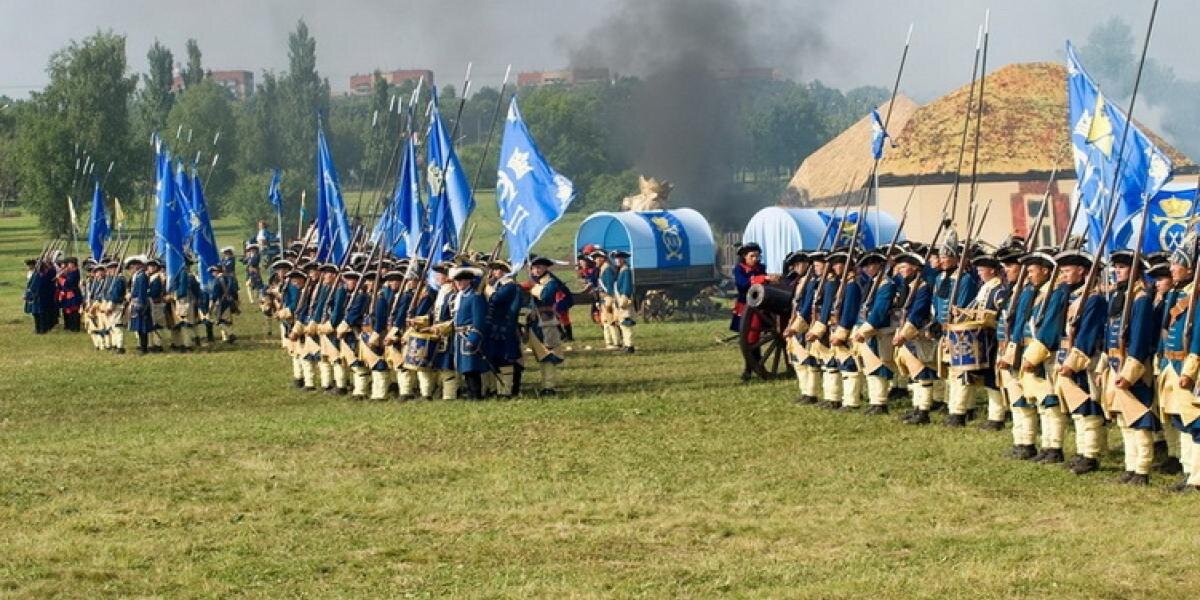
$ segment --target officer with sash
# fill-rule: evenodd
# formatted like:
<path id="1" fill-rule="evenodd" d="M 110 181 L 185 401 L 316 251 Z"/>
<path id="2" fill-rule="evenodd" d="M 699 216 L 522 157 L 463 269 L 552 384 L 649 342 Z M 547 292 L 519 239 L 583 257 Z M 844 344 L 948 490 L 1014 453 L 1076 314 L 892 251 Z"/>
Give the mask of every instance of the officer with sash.
<path id="1" fill-rule="evenodd" d="M 620 349 L 621 335 L 617 323 L 615 302 L 616 270 L 610 262 L 609 257 L 602 249 L 597 249 L 591 256 L 596 265 L 597 290 L 600 307 L 600 320 L 604 335 L 605 345 L 606 350 L 615 350 Z"/>
<path id="2" fill-rule="evenodd" d="M 837 292 L 848 258 L 848 252 L 844 248 L 835 250 L 828 255 L 826 271 L 823 276 L 813 307 L 809 330 L 805 336 L 810 351 L 820 364 L 821 372 L 821 400 L 818 407 L 833 409 L 841 406 L 842 396 L 842 381 L 838 361 L 831 343 L 830 336 L 832 329 L 837 325 L 833 322 Z"/>
<path id="3" fill-rule="evenodd" d="M 861 362 L 861 372 L 865 376 L 869 406 L 864 413 L 870 415 L 888 414 L 887 402 L 895 374 L 894 350 L 893 345 L 897 317 L 894 304 L 902 287 L 887 273 L 881 273 L 887 261 L 884 255 L 876 251 L 865 253 L 859 263 L 860 272 L 857 281 L 862 298 L 852 332 L 855 343 L 856 352 Z"/>
<path id="4" fill-rule="evenodd" d="M 628 262 L 631 253 L 623 250 L 616 250 L 610 254 L 617 273 L 613 289 L 614 301 L 614 316 L 620 335 L 620 345 L 625 353 L 634 353 L 633 328 L 636 324 L 634 318 L 634 296 L 633 271 Z"/>
<path id="5" fill-rule="evenodd" d="M 1000 342 L 1003 346 L 997 364 L 999 378 L 1008 394 L 1013 420 L 1012 432 L 1013 444 L 1010 457 L 1020 460 L 1029 460 L 1038 456 L 1036 441 L 1039 429 L 1038 410 L 1043 396 L 1053 392 L 1044 370 L 1018 371 L 1026 344 L 1033 342 L 1034 329 L 1031 323 L 1034 310 L 1048 299 L 1052 286 L 1049 280 L 1055 265 L 1052 249 L 1040 249 L 1021 257 L 1021 264 L 1026 273 L 1020 290 L 1014 290 L 1015 297 L 1004 314 L 1004 330 Z"/>
<path id="6" fill-rule="evenodd" d="M 1079 476 L 1099 469 L 1101 456 L 1105 447 L 1104 412 L 1098 387 L 1091 377 L 1096 368 L 1097 356 L 1103 347 L 1105 334 L 1104 330 L 1109 312 L 1107 298 L 1097 289 L 1092 289 L 1085 299 L 1083 285 L 1073 289 L 1064 316 L 1065 337 L 1056 356 L 1059 366 L 1056 387 L 1063 411 L 1069 415 L 1074 423 L 1077 453 L 1067 465 L 1073 473 Z M 1081 251 L 1073 251 L 1056 257 L 1065 282 L 1073 285 L 1075 271 L 1085 272 L 1092 267 L 1091 256 Z"/>
<path id="7" fill-rule="evenodd" d="M 557 318 L 554 308 L 556 295 L 567 288 L 550 270 L 554 261 L 544 257 L 535 257 L 530 260 L 528 285 L 531 298 L 531 310 L 528 317 L 528 342 L 540 367 L 542 374 L 541 395 L 552 395 L 556 393 L 558 380 L 557 370 L 564 358 L 559 354 L 560 336 Z"/>
<path id="8" fill-rule="evenodd" d="M 932 317 L 932 288 L 925 274 L 925 256 L 912 250 L 900 253 L 895 260 L 897 298 L 893 302 L 896 307 L 897 319 L 900 323 L 893 336 L 892 342 L 897 370 L 908 377 L 913 409 L 902 420 L 906 423 L 916 425 L 929 424 L 933 400 L 934 385 L 938 378 L 936 370 L 936 342 L 926 333 Z"/>
<path id="9" fill-rule="evenodd" d="M 130 330 L 136 334 L 138 339 L 138 349 L 141 354 L 146 354 L 149 350 L 149 336 L 154 326 L 151 303 L 149 295 L 149 278 L 145 269 L 146 260 L 138 256 L 126 260 L 126 267 L 130 272 L 129 315 Z"/>
<path id="10" fill-rule="evenodd" d="M 452 299 L 453 326 L 452 343 L 454 354 L 454 363 L 457 373 L 461 376 L 466 389 L 466 400 L 483 400 L 482 374 L 492 370 L 484 353 L 485 342 L 488 338 L 487 302 L 481 294 L 476 291 L 477 281 L 483 277 L 483 271 L 474 267 L 459 267 L 451 270 L 450 274 L 455 290 Z"/>
<path id="11" fill-rule="evenodd" d="M 519 334 L 519 321 L 520 309 L 523 301 L 521 288 L 512 277 L 512 266 L 505 260 L 493 260 L 490 264 L 492 283 L 486 289 L 488 332 L 485 353 L 487 361 L 496 372 L 499 380 L 496 384 L 497 395 L 510 398 L 519 396 L 519 379 L 515 373 L 521 368 L 521 346 Z"/>
<path id="12" fill-rule="evenodd" d="M 1200 429 L 1200 409 L 1194 401 L 1193 391 L 1200 366 L 1200 337 L 1193 334 L 1187 340 L 1186 323 L 1192 300 L 1194 267 L 1189 239 L 1171 254 L 1169 267 L 1173 284 L 1162 300 L 1163 326 L 1158 349 L 1159 356 L 1156 395 L 1160 405 L 1169 455 L 1178 457 L 1184 476 L 1172 489 L 1182 492 L 1200 484 L 1200 476 L 1197 472 L 1197 445 L 1192 435 Z M 1193 312 L 1193 326 L 1196 320 Z"/>
<path id="13" fill-rule="evenodd" d="M 1110 296 L 1109 313 L 1106 325 L 1105 353 L 1106 367 L 1103 371 L 1108 382 L 1104 387 L 1109 412 L 1114 415 L 1121 432 L 1124 452 L 1124 470 L 1117 482 L 1141 486 L 1148 485 L 1154 456 L 1154 437 L 1161 429 L 1154 393 L 1154 354 L 1157 345 L 1162 316 L 1155 304 L 1155 290 L 1151 289 L 1140 279 L 1131 285 L 1129 279 L 1133 252 L 1119 251 L 1112 254 L 1111 259 L 1116 275 L 1116 282 Z M 1169 266 L 1163 262 L 1154 265 L 1146 264 L 1145 273 L 1155 281 L 1171 278 Z M 1120 321 L 1125 302 L 1129 301 L 1133 297 L 1127 325 L 1122 329 Z"/>

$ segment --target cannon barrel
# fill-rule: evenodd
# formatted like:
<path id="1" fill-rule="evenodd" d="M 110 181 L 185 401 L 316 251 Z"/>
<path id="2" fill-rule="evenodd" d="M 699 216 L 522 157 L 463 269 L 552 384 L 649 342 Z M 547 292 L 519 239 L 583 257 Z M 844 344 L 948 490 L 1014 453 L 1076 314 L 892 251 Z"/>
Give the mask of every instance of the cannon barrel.
<path id="1" fill-rule="evenodd" d="M 747 296 L 747 305 L 757 310 L 769 313 L 786 320 L 790 315 L 792 308 L 791 294 L 785 289 L 771 285 L 755 284 L 750 287 Z"/>

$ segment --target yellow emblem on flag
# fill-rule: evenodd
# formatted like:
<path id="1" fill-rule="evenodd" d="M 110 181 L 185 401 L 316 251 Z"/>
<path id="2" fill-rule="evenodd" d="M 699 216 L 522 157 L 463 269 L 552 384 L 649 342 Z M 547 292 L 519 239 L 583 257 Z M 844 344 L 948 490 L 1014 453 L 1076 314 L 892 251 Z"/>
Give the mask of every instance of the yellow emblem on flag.
<path id="1" fill-rule="evenodd" d="M 1086 142 L 1095 146 L 1107 157 L 1111 157 L 1113 142 L 1113 130 L 1111 122 L 1106 115 L 1103 95 L 1098 93 L 1092 119 L 1087 132 Z"/>

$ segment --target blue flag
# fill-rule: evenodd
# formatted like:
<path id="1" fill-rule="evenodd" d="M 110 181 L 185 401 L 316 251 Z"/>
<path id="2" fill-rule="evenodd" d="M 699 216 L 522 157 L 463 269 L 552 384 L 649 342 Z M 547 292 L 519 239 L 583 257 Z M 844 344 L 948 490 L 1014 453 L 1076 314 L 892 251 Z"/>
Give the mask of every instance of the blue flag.
<path id="1" fill-rule="evenodd" d="M 169 289 L 175 277 L 181 270 L 185 259 L 185 241 L 186 233 L 184 229 L 185 211 L 182 202 L 182 196 L 176 193 L 171 159 L 168 151 L 162 150 L 158 155 L 156 192 L 157 204 L 155 227 L 155 242 L 158 256 L 163 261 L 168 280 Z"/>
<path id="2" fill-rule="evenodd" d="M 1173 166 L 1171 161 L 1136 125 L 1131 126 L 1127 140 L 1119 139 L 1125 130 L 1127 119 L 1123 112 L 1107 100 L 1080 63 L 1072 45 L 1067 43 L 1067 57 L 1070 137 L 1072 145 L 1077 178 L 1076 194 L 1087 218 L 1087 238 L 1090 251 L 1110 252 L 1115 249 L 1130 247 L 1138 232 L 1136 215 L 1141 212 L 1146 196 L 1153 197 L 1172 176 Z M 1111 208 L 1110 200 L 1118 203 L 1112 233 L 1106 248 L 1097 249 L 1107 215 Z M 1125 155 L 1118 174 L 1119 154 Z M 1116 193 L 1110 189 L 1116 176 Z"/>
<path id="3" fill-rule="evenodd" d="M 316 203 L 317 213 L 316 221 L 317 231 L 317 260 L 341 264 L 350 248 L 352 235 L 338 177 L 323 129 L 319 124 L 318 135 L 317 170 L 316 175 L 317 197 Z"/>
<path id="4" fill-rule="evenodd" d="M 372 241 L 378 243 L 382 242 L 388 247 L 393 255 L 400 257 L 416 257 L 420 255 L 421 239 L 425 232 L 424 211 L 420 198 L 420 181 L 417 169 L 415 146 L 410 138 L 405 144 L 393 198 L 384 211 L 372 234 Z"/>
<path id="5" fill-rule="evenodd" d="M 268 191 L 268 199 L 274 210 L 277 214 L 281 214 L 282 210 L 282 204 L 283 200 L 280 188 L 281 180 L 281 169 L 275 168 L 272 173 L 272 177 Z"/>
<path id="6" fill-rule="evenodd" d="M 529 257 L 532 248 L 549 227 L 561 218 L 575 197 L 574 186 L 570 180 L 554 171 L 541 154 L 521 117 L 515 96 L 511 101 L 506 120 L 501 146 L 497 177 L 496 199 L 509 250 L 509 259 L 516 269 Z"/>
<path id="7" fill-rule="evenodd" d="M 429 188 L 429 206 L 436 208 L 438 204 L 444 203 L 448 205 L 453 227 L 448 233 L 451 243 L 457 247 L 458 237 L 462 232 L 462 228 L 475 206 L 468 177 L 460 163 L 450 137 L 443 124 L 437 102 L 436 91 L 433 96 L 431 117 L 427 139 L 427 181 Z"/>
<path id="8" fill-rule="evenodd" d="M 194 172 L 191 181 L 192 186 L 191 201 L 191 212 L 192 230 L 190 247 L 199 264 L 199 278 L 206 288 L 211 284 L 213 279 L 212 274 L 207 271 L 209 267 L 219 264 L 220 258 L 200 178 Z"/>
<path id="9" fill-rule="evenodd" d="M 104 207 L 104 197 L 98 178 L 95 182 L 88 239 L 93 259 L 97 261 L 101 260 L 105 241 L 109 238 L 110 230 Z"/>
<path id="10" fill-rule="evenodd" d="M 890 137 L 886 130 L 876 107 L 871 110 L 872 128 L 872 155 L 877 161 L 883 157 L 884 145 L 885 140 Z"/>

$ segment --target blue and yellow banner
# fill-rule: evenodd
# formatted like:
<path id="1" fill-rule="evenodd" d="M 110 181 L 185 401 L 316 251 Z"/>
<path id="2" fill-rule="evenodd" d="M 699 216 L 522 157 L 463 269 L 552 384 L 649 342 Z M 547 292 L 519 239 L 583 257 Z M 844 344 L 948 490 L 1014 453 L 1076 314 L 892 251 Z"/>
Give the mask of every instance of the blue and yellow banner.
<path id="1" fill-rule="evenodd" d="M 659 268 L 684 267 L 691 265 L 690 255 L 689 251 L 690 247 L 686 230 L 682 222 L 674 215 L 666 211 L 638 212 L 649 225 L 655 240 L 657 256 L 657 264 Z"/>

